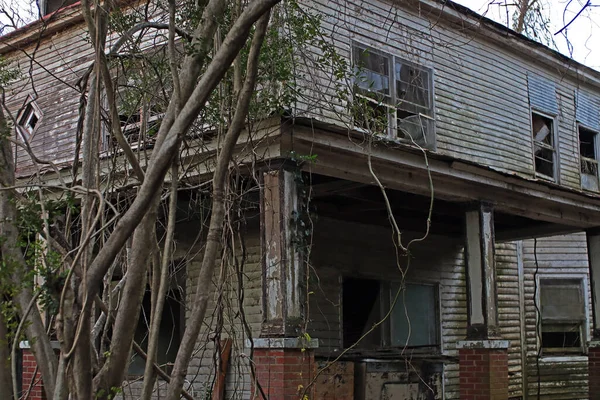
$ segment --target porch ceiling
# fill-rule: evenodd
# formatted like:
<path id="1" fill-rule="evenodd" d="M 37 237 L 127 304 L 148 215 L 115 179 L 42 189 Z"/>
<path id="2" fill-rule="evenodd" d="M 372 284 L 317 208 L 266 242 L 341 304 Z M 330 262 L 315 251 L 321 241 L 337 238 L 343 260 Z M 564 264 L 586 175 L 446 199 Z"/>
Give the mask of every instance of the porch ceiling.
<path id="1" fill-rule="evenodd" d="M 441 226 L 449 225 L 448 233 L 457 232 L 457 226 L 462 226 L 462 218 L 457 220 L 457 215 L 462 215 L 464 207 L 477 201 L 485 201 L 495 205 L 497 240 L 509 240 L 571 232 L 600 226 L 600 198 L 555 185 L 512 176 L 448 158 L 430 154 L 427 166 L 423 154 L 407 149 L 390 148 L 385 146 L 372 146 L 370 161 L 366 155 L 367 143 L 357 143 L 349 139 L 348 135 L 322 130 L 317 131 L 301 126 L 294 127 L 292 143 L 296 154 L 317 154 L 317 161 L 303 166 L 306 171 L 351 182 L 355 185 L 359 183 L 374 186 L 376 183 L 369 164 L 380 182 L 387 188 L 405 194 L 396 204 L 427 204 L 432 192 L 435 200 L 434 213 Z M 415 219 L 417 213 L 409 207 L 402 208 L 407 213 L 406 217 Z M 358 193 L 351 191 L 342 196 L 348 198 Z M 324 187 L 319 189 L 325 198 L 328 189 Z M 416 200 L 406 194 L 422 197 Z M 329 192 L 332 197 L 341 194 Z M 458 206 L 463 207 L 461 212 L 457 213 Z M 342 208 L 341 213 L 351 212 Z"/>
<path id="2" fill-rule="evenodd" d="M 358 183 L 320 175 L 313 175 L 311 188 L 312 196 L 311 204 L 319 215 L 336 219 L 362 223 L 389 226 L 388 210 L 381 192 L 377 186 Z M 435 198 L 432 205 L 431 197 L 389 189 L 385 191 L 394 217 L 401 230 L 416 232 L 426 232 L 429 210 L 431 205 L 431 221 L 430 230 L 431 234 L 453 237 L 461 239 L 464 237 L 464 212 L 472 207 L 472 202 L 449 201 Z M 495 234 L 498 242 L 568 233 L 580 230 L 575 227 L 541 221 L 500 212 L 495 212 Z"/>

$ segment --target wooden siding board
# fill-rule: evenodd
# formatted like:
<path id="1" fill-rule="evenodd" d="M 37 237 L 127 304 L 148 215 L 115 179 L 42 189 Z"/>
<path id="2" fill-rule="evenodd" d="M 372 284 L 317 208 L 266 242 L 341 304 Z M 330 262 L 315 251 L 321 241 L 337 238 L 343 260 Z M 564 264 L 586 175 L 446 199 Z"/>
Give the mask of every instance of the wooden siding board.
<path id="1" fill-rule="evenodd" d="M 525 276 L 525 293 L 526 349 L 528 369 L 528 392 L 530 396 L 537 397 L 538 387 L 538 362 L 539 360 L 539 389 L 543 399 L 570 399 L 587 398 L 587 362 L 571 361 L 567 356 L 563 361 L 555 362 L 548 362 L 542 357 L 538 360 L 537 313 L 534 300 L 534 294 L 536 290 L 535 279 L 536 265 L 534 251 L 534 240 L 523 241 L 523 260 Z M 588 276 L 587 247 L 584 233 L 546 238 L 537 240 L 536 252 L 538 264 L 538 273 L 547 276 L 560 276 L 576 274 L 583 276 Z M 589 303 L 591 294 L 588 286 L 587 293 Z M 589 315 L 591 319 L 591 310 Z"/>

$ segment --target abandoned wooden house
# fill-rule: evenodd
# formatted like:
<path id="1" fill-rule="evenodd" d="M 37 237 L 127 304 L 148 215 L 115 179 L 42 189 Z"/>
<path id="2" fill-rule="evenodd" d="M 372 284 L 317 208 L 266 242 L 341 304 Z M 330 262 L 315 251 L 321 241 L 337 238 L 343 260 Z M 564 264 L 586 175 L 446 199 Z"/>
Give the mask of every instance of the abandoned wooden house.
<path id="1" fill-rule="evenodd" d="M 221 335 L 233 341 L 226 386 L 227 398 L 261 398 L 261 391 L 268 399 L 443 399 L 600 399 L 600 280 L 600 185 L 600 74 L 450 1 L 302 0 L 301 7 L 320 17 L 322 37 L 346 62 L 354 78 L 340 82 L 331 69 L 314 67 L 324 51 L 313 46 L 297 54 L 295 69 L 299 93 L 284 115 L 261 120 L 260 139 L 250 150 L 241 143 L 237 160 L 261 178 L 244 227 L 243 271 L 231 273 L 225 287 L 231 302 L 242 306 L 225 317 Z M 93 54 L 78 5 L 69 5 L 38 21 L 0 38 L 0 55 L 22 71 L 21 78 L 6 91 L 6 102 L 36 157 L 54 162 L 58 170 L 41 169 L 45 180 L 70 179 L 81 98 L 76 86 L 92 62 Z M 175 277 L 159 362 L 171 363 L 186 316 L 185 300 L 193 297 L 201 244 L 194 239 L 203 218 L 195 214 L 181 219 L 176 234 L 180 272 Z M 208 321 L 200 336 L 185 389 L 195 398 L 206 398 L 215 380 L 214 321 Z M 26 183 L 40 168 L 23 149 L 17 148 L 17 174 Z M 123 398 L 135 398 L 143 362 L 133 354 L 130 377 L 123 387 Z M 23 386 L 34 379 L 27 366 L 34 362 L 24 347 Z M 140 141 L 140 119 L 122 121 L 125 127 Z M 339 85 L 348 83 L 350 95 L 340 96 Z M 256 380 L 251 379 L 249 356 L 256 369 Z M 216 143 L 207 143 L 207 152 L 213 151 Z M 192 193 L 184 201 L 197 201 Z"/>

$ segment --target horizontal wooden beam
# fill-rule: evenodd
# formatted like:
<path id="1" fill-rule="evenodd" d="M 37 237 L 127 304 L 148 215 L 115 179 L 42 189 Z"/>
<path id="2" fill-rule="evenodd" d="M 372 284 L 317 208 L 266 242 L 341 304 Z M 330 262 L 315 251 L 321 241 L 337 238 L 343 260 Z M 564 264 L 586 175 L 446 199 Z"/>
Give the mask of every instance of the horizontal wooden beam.
<path id="1" fill-rule="evenodd" d="M 457 161 L 441 160 L 430 157 L 428 166 L 423 155 L 379 145 L 371 149 L 371 168 L 385 187 L 425 196 L 430 196 L 433 189 L 435 198 L 456 202 L 491 201 L 497 211 L 541 221 L 582 229 L 600 226 L 600 199 L 563 188 L 548 185 L 461 163 Z M 315 132 L 306 127 L 299 126 L 294 129 L 293 143 L 295 151 L 301 154 L 317 154 L 317 162 L 304 164 L 303 168 L 308 171 L 351 181 L 374 185 L 376 182 L 370 170 L 364 143 L 360 146 L 349 140 L 347 136 L 325 131 Z M 431 176 L 433 187 L 431 187 L 428 172 Z"/>

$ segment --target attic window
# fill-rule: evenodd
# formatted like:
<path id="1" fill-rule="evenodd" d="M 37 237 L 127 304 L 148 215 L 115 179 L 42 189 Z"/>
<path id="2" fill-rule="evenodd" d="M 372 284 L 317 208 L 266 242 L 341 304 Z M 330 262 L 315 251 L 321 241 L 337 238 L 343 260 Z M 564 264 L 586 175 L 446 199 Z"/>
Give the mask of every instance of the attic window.
<path id="1" fill-rule="evenodd" d="M 582 279 L 540 279 L 541 346 L 544 353 L 577 353 L 582 352 L 585 341 L 586 321 L 583 281 Z"/>
<path id="2" fill-rule="evenodd" d="M 592 130 L 584 128 L 581 124 L 578 128 L 580 149 L 580 160 L 581 184 L 583 189 L 598 191 L 599 189 L 599 183 L 597 147 L 597 137 L 598 133 Z"/>
<path id="3" fill-rule="evenodd" d="M 42 117 L 41 111 L 37 105 L 34 101 L 29 101 L 22 112 L 19 116 L 17 120 L 19 125 L 22 129 L 23 133 L 27 135 L 25 139 L 29 139 L 34 133 Z"/>
<path id="4" fill-rule="evenodd" d="M 554 119 L 548 116 L 536 112 L 532 112 L 532 131 L 534 146 L 534 158 L 536 175 L 543 178 L 551 180 L 555 180 L 556 152 L 554 126 Z"/>
<path id="5" fill-rule="evenodd" d="M 354 98 L 352 113 L 354 120 L 354 125 L 358 128 L 393 139 L 434 149 L 433 120 L 432 71 L 389 54 L 355 43 L 352 47 L 352 61 L 355 69 Z"/>

